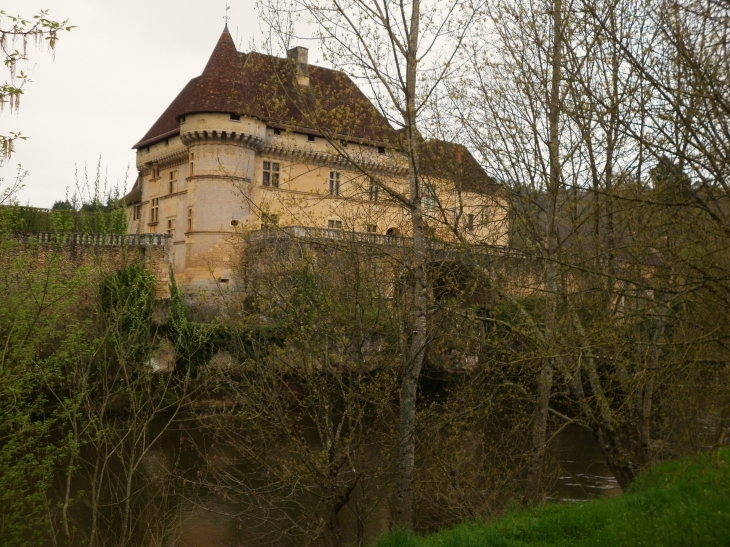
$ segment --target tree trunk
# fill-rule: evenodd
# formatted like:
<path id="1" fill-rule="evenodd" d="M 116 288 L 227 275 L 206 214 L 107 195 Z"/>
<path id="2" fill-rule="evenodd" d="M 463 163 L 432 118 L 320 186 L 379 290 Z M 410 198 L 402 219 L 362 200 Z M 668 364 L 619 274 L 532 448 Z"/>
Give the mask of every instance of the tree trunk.
<path id="1" fill-rule="evenodd" d="M 418 46 L 420 14 L 420 1 L 413 0 L 406 60 L 406 105 L 405 120 L 408 140 L 410 208 L 413 236 L 414 270 L 413 281 L 413 322 L 411 339 L 401 385 L 399 437 L 398 492 L 398 506 L 396 510 L 396 523 L 405 528 L 413 528 L 415 524 L 414 472 L 415 466 L 415 423 L 418 385 L 428 337 L 427 330 L 427 319 L 429 296 L 429 287 L 427 269 L 428 259 L 421 205 L 421 194 L 419 182 L 419 156 L 420 136 L 416 123 L 417 50 Z"/>
<path id="2" fill-rule="evenodd" d="M 546 303 L 545 324 L 545 350 L 547 354 L 543 360 L 538 383 L 537 400 L 532 437 L 532 457 L 530 466 L 527 496 L 533 503 L 539 499 L 543 465 L 550 393 L 552 389 L 553 369 L 553 356 L 557 315 L 558 291 L 558 273 L 556 259 L 557 246 L 556 215 L 558 196 L 560 185 L 559 131 L 560 113 L 560 90 L 563 34 L 562 21 L 562 0 L 555 0 L 553 6 L 553 37 L 551 67 L 551 82 L 548 117 L 549 143 L 549 163 L 548 194 L 549 200 L 547 213 L 544 258 L 544 283 Z"/>

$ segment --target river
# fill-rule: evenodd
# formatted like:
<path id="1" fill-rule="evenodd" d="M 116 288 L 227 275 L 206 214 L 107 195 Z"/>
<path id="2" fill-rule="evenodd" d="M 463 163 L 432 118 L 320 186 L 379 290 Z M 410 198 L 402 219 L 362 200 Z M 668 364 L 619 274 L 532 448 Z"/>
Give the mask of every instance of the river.
<path id="1" fill-rule="evenodd" d="M 212 488 L 200 469 L 213 467 L 232 471 L 237 465 L 235 455 L 209 432 L 203 432 L 194 418 L 182 421 L 165 433 L 143 456 L 131 482 L 133 495 L 129 516 L 134 522 L 130 545 L 185 547 L 294 546 L 302 543 L 301 537 L 291 533 L 296 527 L 287 512 L 273 506 L 266 508 L 264 503 L 255 511 L 222 488 Z M 549 500 L 574 503 L 597 497 L 615 495 L 620 491 L 590 433 L 572 424 L 559 432 L 550 442 L 548 460 Z M 92 478 L 100 460 L 99 454 L 90 449 L 83 453 L 72 481 L 72 490 L 77 501 L 71 504 L 70 517 L 74 525 L 70 545 L 87 545 L 93 520 L 89 501 L 98 490 L 96 545 L 115 545 L 124 519 L 118 500 L 124 500 L 123 489 L 129 469 L 112 457 L 105 475 L 97 473 L 96 487 Z M 366 542 L 388 529 L 391 519 L 388 496 L 384 495 L 378 500 L 372 501 L 366 517 L 359 521 L 344 510 L 341 519 L 343 540 L 354 543 L 358 535 Z M 62 501 L 65 483 L 60 476 L 56 489 L 58 501 Z M 262 475 L 261 494 L 263 500 L 267 482 Z M 325 523 L 309 522 L 313 528 L 325 528 Z M 360 503 L 356 492 L 351 503 Z"/>

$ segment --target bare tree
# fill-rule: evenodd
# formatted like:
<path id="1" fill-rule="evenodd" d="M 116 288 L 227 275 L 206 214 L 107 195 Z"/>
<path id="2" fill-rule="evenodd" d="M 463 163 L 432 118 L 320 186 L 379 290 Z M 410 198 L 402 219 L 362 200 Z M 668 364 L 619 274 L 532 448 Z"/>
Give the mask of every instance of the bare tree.
<path id="1" fill-rule="evenodd" d="M 415 519 L 414 479 L 416 402 L 419 379 L 429 338 L 429 309 L 430 295 L 428 235 L 423 209 L 424 190 L 420 150 L 423 140 L 421 123 L 429 103 L 449 73 L 458 48 L 483 3 L 472 4 L 456 0 L 446 5 L 434 2 L 385 0 L 380 2 L 339 2 L 295 1 L 291 6 L 308 14 L 316 28 L 327 60 L 362 80 L 379 109 L 401 132 L 388 146 L 403 154 L 407 164 L 407 188 L 377 174 L 344 150 L 339 149 L 350 165 L 408 213 L 410 234 L 413 238 L 412 261 L 408 266 L 413 285 L 412 296 L 412 314 L 403 330 L 403 368 L 401 384 L 399 471 L 397 522 L 404 527 L 412 527 Z"/>

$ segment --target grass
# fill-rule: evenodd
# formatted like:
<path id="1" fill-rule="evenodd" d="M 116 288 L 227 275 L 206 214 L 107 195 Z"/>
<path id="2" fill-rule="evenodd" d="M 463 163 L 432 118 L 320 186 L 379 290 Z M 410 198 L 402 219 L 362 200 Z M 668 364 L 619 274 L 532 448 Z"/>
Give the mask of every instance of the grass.
<path id="1" fill-rule="evenodd" d="M 577 504 L 554 504 L 509 512 L 500 519 L 485 523 L 476 522 L 464 524 L 428 536 L 419 536 L 397 529 L 376 541 L 374 547 L 540 547 L 608 546 L 612 547 L 669 546 L 695 546 L 699 547 L 730 546 L 730 449 L 723 450 L 662 464 L 640 475 L 626 494 L 613 498 L 600 499 Z"/>

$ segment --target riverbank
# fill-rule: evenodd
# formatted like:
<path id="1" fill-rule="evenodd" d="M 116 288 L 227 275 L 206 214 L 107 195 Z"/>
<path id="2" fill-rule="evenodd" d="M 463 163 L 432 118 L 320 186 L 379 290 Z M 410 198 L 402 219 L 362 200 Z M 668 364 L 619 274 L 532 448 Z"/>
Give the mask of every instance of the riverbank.
<path id="1" fill-rule="evenodd" d="M 654 546 L 688 546 L 709 547 L 730 545 L 730 448 L 662 464 L 640 475 L 628 493 L 614 498 L 601 499 L 575 504 L 552 504 L 530 509 L 518 509 L 493 522 L 465 524 L 427 536 L 417 536 L 401 531 L 392 532 L 375 543 L 375 547 L 503 547 Z"/>

